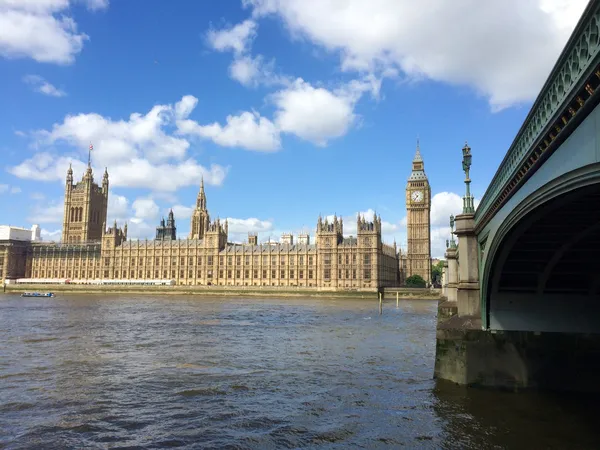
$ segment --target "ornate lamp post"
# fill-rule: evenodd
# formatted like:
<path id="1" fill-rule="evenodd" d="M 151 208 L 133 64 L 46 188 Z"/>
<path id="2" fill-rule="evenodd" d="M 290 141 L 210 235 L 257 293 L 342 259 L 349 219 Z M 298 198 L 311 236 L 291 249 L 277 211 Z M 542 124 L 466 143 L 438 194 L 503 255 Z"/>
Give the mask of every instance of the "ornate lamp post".
<path id="1" fill-rule="evenodd" d="M 463 155 L 462 164 L 463 170 L 466 176 L 465 180 L 466 188 L 466 194 L 463 200 L 463 214 L 471 214 L 475 212 L 474 203 L 474 199 L 470 192 L 470 185 L 471 181 L 469 177 L 469 172 L 471 165 L 472 157 L 471 153 L 471 149 L 466 142 L 462 150 Z"/>
<path id="2" fill-rule="evenodd" d="M 456 243 L 454 239 L 454 232 L 455 218 L 452 214 L 450 217 L 451 237 L 449 244 L 450 248 L 455 248 L 457 247 Z"/>

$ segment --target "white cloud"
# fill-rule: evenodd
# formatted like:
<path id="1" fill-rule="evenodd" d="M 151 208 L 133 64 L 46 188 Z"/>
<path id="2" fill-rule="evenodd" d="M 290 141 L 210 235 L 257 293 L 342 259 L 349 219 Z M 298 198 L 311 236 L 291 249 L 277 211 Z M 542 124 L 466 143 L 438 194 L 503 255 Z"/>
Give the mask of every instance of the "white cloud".
<path id="1" fill-rule="evenodd" d="M 178 129 L 180 133 L 188 135 L 193 135 L 213 140 L 216 144 L 226 147 L 238 147 L 250 150 L 263 151 L 277 151 L 281 146 L 279 132 L 275 125 L 268 119 L 255 112 L 249 112 L 245 111 L 236 116 L 227 116 L 225 125 L 223 126 L 216 122 L 209 125 L 200 125 L 196 122 L 189 119 L 178 122 Z"/>
<path id="2" fill-rule="evenodd" d="M 462 213 L 463 203 L 462 197 L 455 193 L 451 192 L 441 192 L 434 195 L 431 200 L 431 214 L 430 219 L 432 228 L 443 227 L 449 227 L 450 215 L 456 215 Z"/>
<path id="3" fill-rule="evenodd" d="M 34 91 L 50 96 L 59 97 L 65 96 L 66 92 L 57 88 L 48 82 L 40 76 L 36 75 L 28 75 L 23 78 L 23 81 L 31 86 Z"/>
<path id="4" fill-rule="evenodd" d="M 277 108 L 275 115 L 275 123 L 282 132 L 292 133 L 303 139 L 310 141 L 320 146 L 325 146 L 329 139 L 343 136 L 356 120 L 357 117 L 354 112 L 354 105 L 359 96 L 356 90 L 352 89 L 335 93 L 320 87 L 316 88 L 299 78 L 290 87 L 273 94 L 273 100 Z"/>
<path id="5" fill-rule="evenodd" d="M 149 197 L 145 198 L 140 197 L 133 202 L 132 207 L 134 211 L 135 217 L 143 220 L 150 219 L 157 219 L 159 212 L 159 207 L 153 199 Z"/>
<path id="6" fill-rule="evenodd" d="M 122 222 L 128 219 L 130 215 L 129 210 L 129 203 L 128 199 L 124 196 L 116 194 L 111 191 L 109 191 L 108 205 L 107 210 L 107 226 L 117 220 L 118 222 Z"/>
<path id="7" fill-rule="evenodd" d="M 65 14 L 70 5 L 69 0 L 0 0 L 0 55 L 9 58 L 31 58 L 39 62 L 66 64 L 72 63 L 88 38 L 85 33 L 78 32 L 76 23 L 72 18 Z M 108 0 L 83 0 L 89 10 L 105 9 L 108 5 Z"/>
<path id="8" fill-rule="evenodd" d="M 32 223 L 40 224 L 51 223 L 62 223 L 64 210 L 64 204 L 61 202 L 53 202 L 49 204 L 42 204 L 40 203 L 33 206 L 32 211 L 28 219 Z"/>
<path id="9" fill-rule="evenodd" d="M 17 194 L 21 192 L 22 192 L 21 188 L 17 186 L 11 186 L 8 184 L 0 184 L 0 194 L 4 193 Z"/>
<path id="10" fill-rule="evenodd" d="M 201 125 L 197 122 L 187 118 L 195 108 L 198 102 L 197 98 L 188 95 L 175 105 L 175 111 L 177 131 L 180 135 L 195 136 L 211 140 L 220 146 L 229 147 L 237 147 L 259 151 L 275 151 L 281 147 L 279 132 L 273 123 L 268 119 L 255 112 L 243 112 L 236 116 L 231 115 L 226 117 L 226 124 L 223 126 L 216 122 L 208 125 Z"/>
<path id="11" fill-rule="evenodd" d="M 178 204 L 176 204 L 171 208 L 173 211 L 176 221 L 190 219 L 193 212 L 195 208 L 192 206 L 186 206 Z"/>
<path id="12" fill-rule="evenodd" d="M 495 110 L 534 98 L 563 47 L 586 4 L 587 0 L 508 0 L 504 2 L 481 2 L 477 0 L 465 0 L 459 3 L 440 0 L 426 0 L 419 2 L 408 0 L 347 0 L 343 2 L 316 0 L 243 0 L 243 4 L 252 8 L 255 21 L 266 15 L 274 15 L 283 21 L 293 39 L 305 39 L 329 51 L 339 54 L 341 70 L 363 73 L 379 73 L 391 69 L 399 70 L 408 78 L 416 80 L 423 78 L 459 85 L 468 85 L 489 99 L 490 106 Z"/>
<path id="13" fill-rule="evenodd" d="M 59 229 L 52 231 L 42 228 L 40 231 L 41 239 L 45 241 L 61 241 L 62 231 L 63 230 Z"/>
<path id="14" fill-rule="evenodd" d="M 239 82 L 243 85 L 248 86 L 253 84 L 258 78 L 261 73 L 261 57 L 242 56 L 233 60 L 229 68 L 230 74 L 231 77 Z"/>
<path id="15" fill-rule="evenodd" d="M 95 113 L 69 115 L 60 123 L 54 124 L 50 130 L 41 130 L 32 134 L 37 138 L 36 146 L 41 147 L 65 143 L 76 150 L 76 154 L 59 156 L 43 150 L 14 167 L 9 168 L 9 172 L 19 177 L 40 180 L 64 180 L 68 164 L 72 162 L 75 175 L 83 172 L 85 165 L 80 159 L 87 159 L 88 145 L 93 142 L 92 161 L 97 179 L 101 176 L 104 167 L 108 167 L 111 186 L 147 188 L 156 191 L 173 192 L 184 186 L 198 183 L 202 175 L 208 184 L 221 185 L 227 173 L 227 168 L 216 164 L 206 167 L 185 156 L 190 144 L 184 137 L 170 135 L 167 130 L 190 114 L 198 100 L 192 96 L 185 96 L 175 105 L 156 105 L 146 114 L 134 113 L 126 120 L 114 120 Z M 235 136 L 235 127 L 225 127 L 214 140 L 226 143 Z M 247 127 L 252 125 L 234 121 L 236 126 Z M 260 121 L 256 126 L 263 126 Z M 214 131 L 215 126 L 208 126 Z"/>
<path id="16" fill-rule="evenodd" d="M 217 31 L 215 30 L 210 30 L 207 35 L 209 45 L 214 49 L 218 51 L 232 51 L 239 54 L 245 52 L 248 48 L 256 34 L 257 23 L 252 20 L 247 20 L 232 27 Z"/>

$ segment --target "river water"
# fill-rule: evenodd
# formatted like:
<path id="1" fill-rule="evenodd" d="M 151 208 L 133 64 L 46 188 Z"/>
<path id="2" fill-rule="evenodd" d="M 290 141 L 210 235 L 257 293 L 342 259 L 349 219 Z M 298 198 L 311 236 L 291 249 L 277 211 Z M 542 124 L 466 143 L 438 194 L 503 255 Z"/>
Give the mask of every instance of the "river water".
<path id="1" fill-rule="evenodd" d="M 376 300 L 303 299 L 210 299 L 186 296 L 147 297 L 125 296 L 62 296 L 52 299 L 28 299 L 0 295 L 0 448 L 201 448 L 260 449 L 283 448 L 554 448 L 599 448 L 596 406 L 592 401 L 569 396 L 519 394 L 462 388 L 432 379 L 435 351 L 436 301 L 407 301 L 386 303 L 380 317 Z"/>

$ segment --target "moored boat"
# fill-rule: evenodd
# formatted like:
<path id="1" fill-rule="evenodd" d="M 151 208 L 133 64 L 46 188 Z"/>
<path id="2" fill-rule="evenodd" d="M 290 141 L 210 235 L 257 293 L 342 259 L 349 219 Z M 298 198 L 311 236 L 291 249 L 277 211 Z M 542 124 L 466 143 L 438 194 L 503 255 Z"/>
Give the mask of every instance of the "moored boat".
<path id="1" fill-rule="evenodd" d="M 21 294 L 21 297 L 55 297 L 55 294 L 51 292 L 42 293 L 38 292 L 26 292 Z"/>

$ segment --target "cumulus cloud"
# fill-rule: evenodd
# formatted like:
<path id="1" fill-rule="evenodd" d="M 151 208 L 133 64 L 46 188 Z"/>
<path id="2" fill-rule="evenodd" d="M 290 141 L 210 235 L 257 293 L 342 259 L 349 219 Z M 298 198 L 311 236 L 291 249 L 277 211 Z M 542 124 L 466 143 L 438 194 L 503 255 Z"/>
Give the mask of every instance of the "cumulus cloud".
<path id="1" fill-rule="evenodd" d="M 275 125 L 268 119 L 255 112 L 248 112 L 246 111 L 236 116 L 227 116 L 225 125 L 223 126 L 216 122 L 208 125 L 200 125 L 196 122 L 189 119 L 183 120 L 178 122 L 178 132 L 185 135 L 193 135 L 212 140 L 212 141 L 221 146 L 228 147 L 236 147 L 259 151 L 277 151 L 280 147 L 280 139 L 279 132 Z"/>
<path id="2" fill-rule="evenodd" d="M 109 168 L 111 186 L 148 188 L 155 191 L 173 192 L 181 187 L 198 183 L 202 175 L 208 184 L 221 185 L 229 168 L 216 164 L 206 167 L 185 156 L 190 146 L 189 140 L 169 133 L 177 121 L 188 116 L 198 102 L 194 96 L 185 96 L 175 105 L 155 105 L 147 114 L 132 113 L 127 120 L 115 120 L 92 112 L 66 116 L 62 122 L 54 124 L 50 130 L 39 130 L 31 134 L 36 138 L 36 146 L 42 148 L 65 143 L 73 149 L 74 154 L 59 156 L 44 150 L 17 165 L 9 168 L 9 172 L 18 177 L 40 180 L 64 180 L 69 163 L 73 164 L 74 173 L 81 173 L 86 166 L 81 160 L 87 159 L 88 144 L 93 143 L 92 162 L 98 178 L 105 167 Z M 225 129 L 217 141 L 224 142 L 234 134 L 231 129 Z"/>
<path id="3" fill-rule="evenodd" d="M 73 62 L 77 54 L 82 50 L 84 42 L 90 38 L 84 33 L 78 31 L 77 24 L 74 19 L 66 14 L 71 4 L 78 1 L 60 0 L 0 0 L 0 56 L 7 58 L 31 58 L 39 62 L 62 64 L 69 64 Z M 97 10 L 107 8 L 108 0 L 78 0 L 83 2 L 89 10 Z"/>
<path id="4" fill-rule="evenodd" d="M 563 47 L 586 4 L 587 0 L 508 0 L 504 2 L 482 2 L 475 0 L 466 0 L 459 3 L 440 0 L 426 0 L 422 2 L 407 0 L 378 0 L 367 2 L 360 0 L 349 0 L 342 2 L 314 0 L 243 0 L 243 4 L 251 9 L 254 22 L 269 15 L 279 18 L 294 39 L 305 39 L 326 50 L 339 55 L 341 70 L 358 73 L 381 73 L 388 70 L 397 70 L 410 79 L 416 80 L 425 78 L 453 84 L 470 86 L 477 92 L 487 97 L 492 108 L 496 110 L 534 98 Z"/>
<path id="5" fill-rule="evenodd" d="M 212 29 L 208 31 L 207 38 L 210 46 L 217 51 L 232 51 L 238 54 L 244 53 L 248 48 L 256 35 L 257 24 L 252 20 L 247 20 L 232 27 L 216 30 Z"/>
<path id="6" fill-rule="evenodd" d="M 272 96 L 273 101 L 277 108 L 275 119 L 277 126 L 282 132 L 294 134 L 303 139 L 320 146 L 325 146 L 328 140 L 345 135 L 357 118 L 354 112 L 354 105 L 358 97 L 355 90 L 335 93 L 320 87 L 316 88 L 299 78 L 288 88 L 279 91 Z"/>
<path id="7" fill-rule="evenodd" d="M 37 75 L 27 75 L 22 79 L 26 84 L 30 85 L 33 90 L 42 94 L 55 97 L 62 97 L 66 95 L 64 91 L 55 87 L 55 86 L 51 84 L 42 77 Z"/>
<path id="8" fill-rule="evenodd" d="M 159 207 L 155 201 L 151 197 L 143 198 L 140 197 L 135 200 L 132 205 L 135 217 L 144 220 L 151 219 L 157 219 L 159 212 Z"/>

